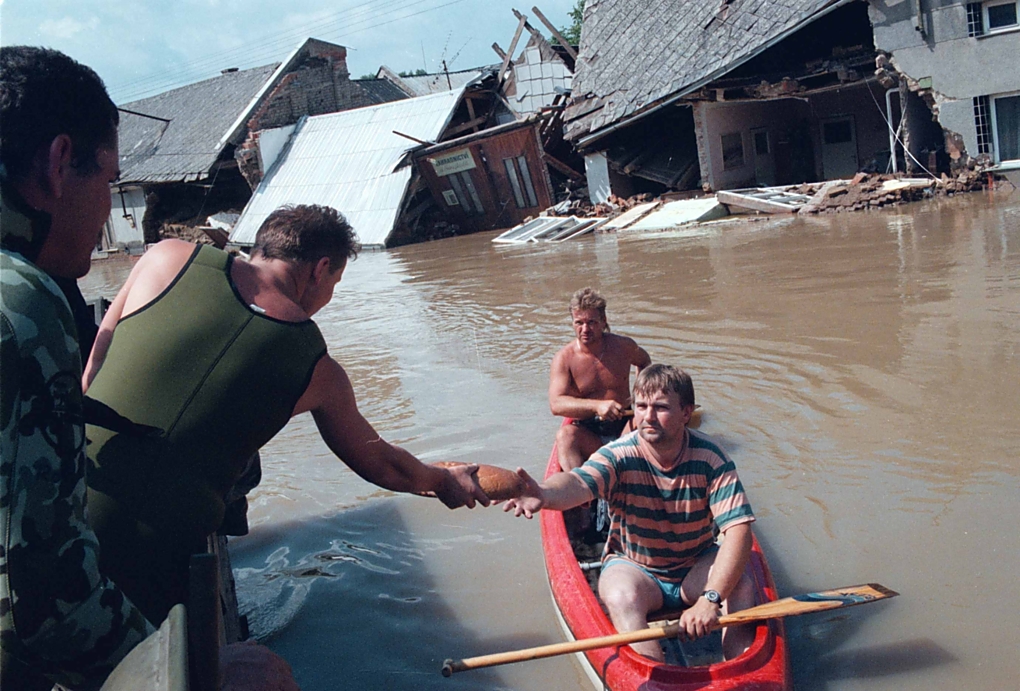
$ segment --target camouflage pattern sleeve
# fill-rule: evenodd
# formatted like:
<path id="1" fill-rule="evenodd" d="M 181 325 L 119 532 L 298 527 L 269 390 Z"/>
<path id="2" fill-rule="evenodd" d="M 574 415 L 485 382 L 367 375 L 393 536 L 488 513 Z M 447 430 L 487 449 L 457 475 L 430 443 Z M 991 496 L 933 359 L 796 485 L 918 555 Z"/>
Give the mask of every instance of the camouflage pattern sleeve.
<path id="1" fill-rule="evenodd" d="M 64 299 L 51 279 L 17 254 L 0 251 L 0 544 L 0 649 L 9 664 L 19 663 L 55 682 L 76 689 L 98 688 L 115 665 L 154 629 L 128 600 L 98 569 L 98 542 L 85 520 L 85 464 L 80 361 L 71 314 Z"/>

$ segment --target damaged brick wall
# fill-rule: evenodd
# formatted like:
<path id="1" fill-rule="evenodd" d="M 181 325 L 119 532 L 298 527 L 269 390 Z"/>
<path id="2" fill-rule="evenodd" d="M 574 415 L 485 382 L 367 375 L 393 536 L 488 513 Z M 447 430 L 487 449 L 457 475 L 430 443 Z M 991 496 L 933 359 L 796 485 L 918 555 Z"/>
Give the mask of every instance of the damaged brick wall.
<path id="1" fill-rule="evenodd" d="M 952 99 L 938 92 L 931 84 L 931 79 L 917 80 L 901 72 L 894 63 L 891 54 L 880 52 L 876 59 L 875 77 L 884 88 L 899 88 L 904 121 L 898 137 L 905 148 L 917 157 L 921 165 L 928 167 L 931 162 L 920 154 L 936 137 L 939 141 L 939 160 L 944 160 L 944 167 L 954 174 L 991 165 L 992 161 L 988 154 L 977 154 L 968 151 L 962 135 L 943 126 L 940 121 L 940 108 L 943 103 Z M 906 156 L 907 171 L 913 173 L 921 170 L 917 162 Z"/>
<path id="2" fill-rule="evenodd" d="M 303 117 L 342 111 L 372 104 L 366 94 L 351 81 L 346 62 L 346 48 L 315 42 L 310 44 L 307 54 L 282 78 L 247 124 L 248 133 L 245 139 L 236 149 L 235 156 L 242 174 L 253 191 L 258 185 L 266 172 L 261 169 L 258 151 L 258 131 L 295 124 Z"/>

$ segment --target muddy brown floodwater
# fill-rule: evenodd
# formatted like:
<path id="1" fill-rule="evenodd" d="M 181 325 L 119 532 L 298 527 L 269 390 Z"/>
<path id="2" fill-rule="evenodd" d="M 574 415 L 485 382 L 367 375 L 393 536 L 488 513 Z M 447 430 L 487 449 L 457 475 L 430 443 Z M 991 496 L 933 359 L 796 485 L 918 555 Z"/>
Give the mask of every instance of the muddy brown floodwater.
<path id="1" fill-rule="evenodd" d="M 718 437 L 737 465 L 759 520 L 756 526 L 783 595 L 876 581 L 903 594 L 892 601 L 787 621 L 797 689 L 1016 689 L 1020 675 L 1020 578 L 1020 393 L 1020 192 L 961 196 L 868 213 L 727 223 L 642 236 L 606 235 L 558 244 L 494 246 L 489 233 L 381 252 L 366 252 L 351 265 L 332 302 L 317 317 L 333 356 L 349 370 L 364 414 L 388 438 L 427 460 L 476 461 L 543 472 L 557 423 L 547 410 L 546 389 L 550 358 L 571 336 L 567 303 L 573 290 L 591 284 L 607 295 L 612 330 L 635 338 L 657 360 L 689 369 L 705 412 L 702 430 Z M 431 499 L 393 495 L 366 483 L 331 456 L 306 415 L 293 421 L 263 452 L 264 480 L 253 496 L 251 535 L 231 542 L 242 604 L 254 632 L 289 660 L 304 691 L 350 689 L 588 689 L 590 685 L 575 659 L 564 657 L 440 677 L 441 661 L 561 641 L 545 577 L 537 522 L 509 518 L 497 508 L 449 511 Z M 83 283 L 86 295 L 112 294 L 126 276 L 128 263 L 101 261 Z"/>

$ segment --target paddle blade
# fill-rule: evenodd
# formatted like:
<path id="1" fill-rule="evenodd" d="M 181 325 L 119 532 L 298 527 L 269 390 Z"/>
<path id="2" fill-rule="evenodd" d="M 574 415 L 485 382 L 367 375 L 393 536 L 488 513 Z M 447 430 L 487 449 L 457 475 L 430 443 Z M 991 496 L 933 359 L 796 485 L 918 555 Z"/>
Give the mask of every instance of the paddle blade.
<path id="1" fill-rule="evenodd" d="M 719 621 L 720 626 L 727 626 L 763 620 L 847 607 L 872 602 L 897 596 L 898 593 L 879 584 L 871 583 L 800 595 L 784 598 L 721 617 Z"/>
<path id="2" fill-rule="evenodd" d="M 720 617 L 718 627 L 724 627 L 777 618 L 852 606 L 894 597 L 899 594 L 878 584 L 864 584 L 784 598 Z M 526 661 L 598 648 L 622 645 L 677 636 L 679 632 L 679 625 L 675 622 L 665 626 L 656 626 L 640 630 L 594 638 L 578 640 L 457 660 L 448 659 L 443 663 L 442 675 L 448 677 L 457 672 L 510 663 Z"/>

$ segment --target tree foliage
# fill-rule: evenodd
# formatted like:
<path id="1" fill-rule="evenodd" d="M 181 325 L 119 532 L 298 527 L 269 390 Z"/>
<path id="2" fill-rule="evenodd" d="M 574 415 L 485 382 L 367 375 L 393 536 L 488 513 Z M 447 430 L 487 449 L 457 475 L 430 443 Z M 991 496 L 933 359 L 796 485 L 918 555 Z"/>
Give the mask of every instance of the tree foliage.
<path id="1" fill-rule="evenodd" d="M 571 19 L 571 25 L 561 28 L 560 33 L 574 46 L 580 45 L 581 33 L 585 0 L 577 0 L 573 8 L 568 14 Z"/>

